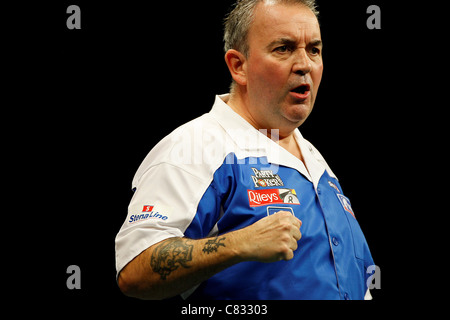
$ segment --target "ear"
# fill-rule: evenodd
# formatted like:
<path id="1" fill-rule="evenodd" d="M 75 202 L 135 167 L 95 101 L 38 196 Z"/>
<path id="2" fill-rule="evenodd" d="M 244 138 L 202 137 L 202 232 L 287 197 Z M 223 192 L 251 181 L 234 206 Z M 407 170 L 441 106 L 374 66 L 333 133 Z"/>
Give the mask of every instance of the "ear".
<path id="1" fill-rule="evenodd" d="M 226 52 L 225 57 L 225 61 L 229 69 L 231 75 L 235 82 L 243 86 L 247 84 L 246 67 L 247 60 L 245 56 L 240 52 L 233 49 L 231 49 Z"/>

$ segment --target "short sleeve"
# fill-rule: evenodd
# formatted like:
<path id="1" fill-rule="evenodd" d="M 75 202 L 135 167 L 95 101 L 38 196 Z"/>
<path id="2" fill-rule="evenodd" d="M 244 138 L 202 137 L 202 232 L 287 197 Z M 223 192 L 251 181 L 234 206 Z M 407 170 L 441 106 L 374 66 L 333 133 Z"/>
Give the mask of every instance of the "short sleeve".
<path id="1" fill-rule="evenodd" d="M 149 168 L 140 178 L 137 183 L 135 192 L 129 205 L 127 217 L 116 237 L 116 266 L 117 274 L 134 258 L 149 247 L 159 242 L 172 237 L 183 237 L 185 231 L 195 216 L 197 206 L 200 199 L 210 183 L 201 179 L 181 168 L 169 163 L 161 163 Z"/>

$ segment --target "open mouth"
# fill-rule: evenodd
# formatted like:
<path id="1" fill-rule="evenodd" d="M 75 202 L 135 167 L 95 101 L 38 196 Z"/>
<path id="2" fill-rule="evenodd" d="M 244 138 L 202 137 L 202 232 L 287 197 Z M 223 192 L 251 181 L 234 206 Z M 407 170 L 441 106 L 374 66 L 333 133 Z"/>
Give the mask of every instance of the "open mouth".
<path id="1" fill-rule="evenodd" d="M 290 94 L 294 99 L 299 100 L 304 100 L 308 98 L 310 93 L 310 85 L 308 84 L 303 84 L 299 86 L 294 88 L 295 89 L 290 90 Z"/>
<path id="2" fill-rule="evenodd" d="M 309 84 L 303 84 L 297 87 L 290 91 L 292 92 L 304 95 L 305 94 L 310 91 L 310 87 Z"/>

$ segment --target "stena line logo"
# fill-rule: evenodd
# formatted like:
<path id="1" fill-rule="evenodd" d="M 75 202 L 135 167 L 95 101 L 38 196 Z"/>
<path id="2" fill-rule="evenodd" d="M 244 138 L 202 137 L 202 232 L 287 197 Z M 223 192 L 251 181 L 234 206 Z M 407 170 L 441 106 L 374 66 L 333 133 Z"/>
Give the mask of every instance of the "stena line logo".
<path id="1" fill-rule="evenodd" d="M 255 207 L 274 204 L 283 204 L 281 203 L 287 204 L 300 205 L 297 195 L 294 189 L 266 189 L 264 190 L 247 190 L 248 194 L 249 202 L 250 207 Z"/>
<path id="2" fill-rule="evenodd" d="M 144 205 L 142 211 L 142 213 L 140 214 L 131 215 L 129 220 L 128 221 L 129 225 L 140 221 L 144 221 L 152 218 L 155 219 L 159 219 L 165 221 L 169 218 L 168 217 L 159 213 L 160 212 L 154 212 L 153 210 L 154 206 L 152 205 Z"/>

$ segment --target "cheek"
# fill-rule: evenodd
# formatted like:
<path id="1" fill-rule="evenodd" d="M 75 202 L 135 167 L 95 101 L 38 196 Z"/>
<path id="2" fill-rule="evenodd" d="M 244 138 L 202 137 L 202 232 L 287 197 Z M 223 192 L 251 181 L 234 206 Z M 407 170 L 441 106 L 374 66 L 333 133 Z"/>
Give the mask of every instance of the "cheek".
<path id="1" fill-rule="evenodd" d="M 318 91 L 321 82 L 323 71 L 323 64 L 320 64 L 320 65 L 314 68 L 311 72 L 311 78 L 313 82 L 314 86 L 314 94 L 316 95 Z"/>
<path id="2" fill-rule="evenodd" d="M 286 74 L 289 74 L 289 72 L 286 73 L 283 69 L 279 64 L 271 63 L 263 60 L 259 61 L 255 60 L 254 63 L 248 73 L 249 77 L 249 81 L 248 85 L 250 90 L 252 89 L 256 91 L 258 95 L 268 98 L 275 95 L 279 92 L 279 89 L 284 87 L 286 83 L 287 79 Z"/>

